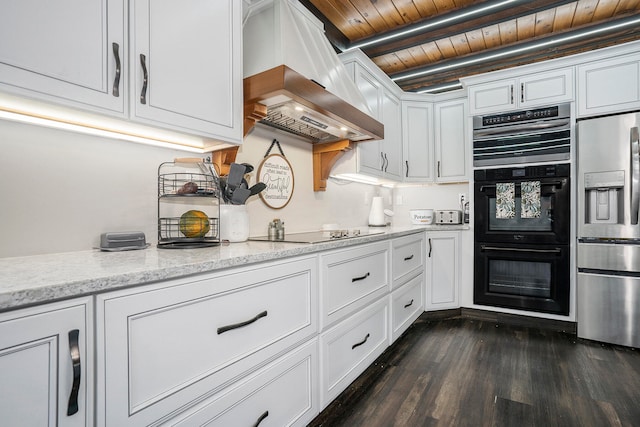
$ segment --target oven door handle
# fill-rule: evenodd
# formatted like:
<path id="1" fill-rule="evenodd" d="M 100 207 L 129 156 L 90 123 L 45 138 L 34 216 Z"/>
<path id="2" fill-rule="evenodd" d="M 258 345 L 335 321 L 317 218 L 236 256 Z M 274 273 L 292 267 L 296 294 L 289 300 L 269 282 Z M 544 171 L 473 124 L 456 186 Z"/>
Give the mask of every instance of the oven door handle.
<path id="1" fill-rule="evenodd" d="M 522 248 L 502 247 L 498 247 L 481 245 L 481 251 L 489 251 L 512 252 L 516 252 L 539 253 L 550 253 L 559 254 L 563 251 L 559 248 L 549 249 L 526 249 Z"/>
<path id="2" fill-rule="evenodd" d="M 564 183 L 564 181 L 563 181 L 557 180 L 559 181 L 541 181 L 541 186 L 548 186 L 561 187 Z M 479 191 L 481 192 L 485 192 L 485 189 L 495 189 L 497 185 L 493 184 L 487 184 L 485 185 L 481 185 Z M 532 181 L 536 181 L 536 179 L 531 179 Z M 516 184 L 520 184 L 520 182 L 516 182 Z"/>

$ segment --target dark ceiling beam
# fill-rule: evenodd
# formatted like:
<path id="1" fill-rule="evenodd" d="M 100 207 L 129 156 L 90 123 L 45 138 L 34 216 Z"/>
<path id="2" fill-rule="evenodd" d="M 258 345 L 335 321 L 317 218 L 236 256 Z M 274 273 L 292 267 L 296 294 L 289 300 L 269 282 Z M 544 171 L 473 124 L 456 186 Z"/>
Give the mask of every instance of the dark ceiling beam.
<path id="1" fill-rule="evenodd" d="M 494 25 L 503 22 L 532 14 L 569 3 L 576 0 L 537 0 L 535 1 L 520 1 L 503 6 L 472 18 L 461 20 L 457 22 L 447 22 L 414 34 L 397 39 L 360 48 L 366 55 L 372 58 L 438 40 L 451 37 L 471 31 Z M 424 20 L 397 30 L 379 34 L 375 37 L 390 35 L 401 32 L 413 27 L 423 25 L 429 20 Z M 434 17 L 434 19 L 443 19 L 469 10 L 470 7 Z M 363 43 L 376 37 L 372 38 L 359 40 L 351 45 Z M 482 3 L 472 7 L 487 6 L 487 3 Z"/>
<path id="2" fill-rule="evenodd" d="M 640 39 L 640 27 L 633 27 L 605 34 L 585 40 L 578 40 L 560 45 L 537 49 L 533 51 L 503 58 L 498 61 L 485 62 L 448 70 L 432 74 L 396 82 L 404 91 L 414 92 L 446 83 L 454 82 L 463 77 L 519 66 L 580 53 Z"/>
<path id="3" fill-rule="evenodd" d="M 325 35 L 338 53 L 342 52 L 350 47 L 350 40 L 328 19 L 316 8 L 310 0 L 299 0 L 301 4 L 305 7 L 323 23 L 325 31 Z"/>

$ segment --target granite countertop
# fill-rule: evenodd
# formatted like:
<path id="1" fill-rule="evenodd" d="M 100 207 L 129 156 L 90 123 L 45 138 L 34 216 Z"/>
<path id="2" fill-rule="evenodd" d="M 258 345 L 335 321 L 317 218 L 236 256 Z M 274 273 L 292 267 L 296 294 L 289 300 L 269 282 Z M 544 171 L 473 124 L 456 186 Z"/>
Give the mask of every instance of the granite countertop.
<path id="1" fill-rule="evenodd" d="M 6 258 L 0 260 L 0 312 L 25 306 L 108 291 L 228 268 L 307 254 L 399 237 L 429 230 L 460 230 L 469 229 L 468 225 L 433 225 L 423 226 L 389 228 L 383 233 L 341 240 L 312 244 L 249 241 L 240 243 L 224 244 L 216 247 L 195 249 L 158 249 L 155 245 L 143 250 L 116 252 L 106 252 L 95 250 Z"/>

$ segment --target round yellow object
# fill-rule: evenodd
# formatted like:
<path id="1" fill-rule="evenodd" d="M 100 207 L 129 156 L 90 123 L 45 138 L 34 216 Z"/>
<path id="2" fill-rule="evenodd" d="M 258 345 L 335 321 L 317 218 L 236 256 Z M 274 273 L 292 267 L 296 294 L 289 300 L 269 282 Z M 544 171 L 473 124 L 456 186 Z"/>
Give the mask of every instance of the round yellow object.
<path id="1" fill-rule="evenodd" d="M 207 216 L 204 212 L 197 210 L 190 210 L 181 215 L 179 226 L 180 231 L 185 237 L 192 238 L 197 238 L 204 237 L 209 232 L 210 228 L 209 218 Z"/>

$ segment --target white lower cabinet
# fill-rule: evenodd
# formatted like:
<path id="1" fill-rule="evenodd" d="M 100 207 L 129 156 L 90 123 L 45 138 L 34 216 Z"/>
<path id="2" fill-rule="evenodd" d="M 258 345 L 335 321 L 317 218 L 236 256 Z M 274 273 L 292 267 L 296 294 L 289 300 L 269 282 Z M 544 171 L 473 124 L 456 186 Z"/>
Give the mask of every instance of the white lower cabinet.
<path id="1" fill-rule="evenodd" d="M 425 307 L 425 311 L 455 308 L 459 308 L 460 256 L 460 232 L 456 231 L 440 231 L 427 234 L 427 251 Z"/>
<path id="2" fill-rule="evenodd" d="M 314 338 L 297 349 L 237 383 L 210 399 L 199 404 L 191 410 L 163 425 L 170 426 L 186 426 L 205 425 L 213 427 L 246 426 L 278 427 L 285 426 L 306 426 L 318 413 L 318 357 L 317 338 Z"/>
<path id="3" fill-rule="evenodd" d="M 389 307 L 388 298 L 382 298 L 331 328 L 320 335 L 321 385 L 321 409 L 325 407 L 354 380 L 385 350 L 389 343 Z"/>
<path id="4" fill-rule="evenodd" d="M 161 423 L 221 391 L 254 370 L 266 364 L 317 334 L 317 257 L 306 257 L 177 280 L 97 296 L 98 397 L 97 420 L 99 426 L 135 426 Z"/>
<path id="5" fill-rule="evenodd" d="M 425 259 L 424 255 L 425 245 L 425 233 L 418 233 L 407 236 L 394 239 L 392 243 L 392 287 L 395 289 L 406 283 L 408 279 L 424 271 L 424 267 Z"/>
<path id="6" fill-rule="evenodd" d="M 369 244 L 343 250 L 335 250 L 320 255 L 321 273 L 321 328 L 323 329 L 388 293 L 390 288 L 389 240 L 377 243 Z"/>
<path id="7" fill-rule="evenodd" d="M 391 324 L 390 343 L 392 343 L 421 315 L 424 310 L 424 291 L 425 287 L 424 274 L 421 274 L 414 278 L 391 294 Z"/>
<path id="8" fill-rule="evenodd" d="M 6 426 L 75 426 L 79 427 L 93 425 L 93 375 L 92 306 L 89 297 L 9 312 L 0 314 L 0 374 L 2 384 L 0 388 L 0 424 Z"/>

